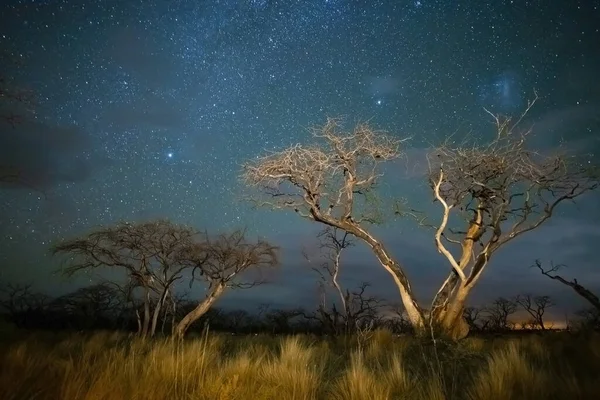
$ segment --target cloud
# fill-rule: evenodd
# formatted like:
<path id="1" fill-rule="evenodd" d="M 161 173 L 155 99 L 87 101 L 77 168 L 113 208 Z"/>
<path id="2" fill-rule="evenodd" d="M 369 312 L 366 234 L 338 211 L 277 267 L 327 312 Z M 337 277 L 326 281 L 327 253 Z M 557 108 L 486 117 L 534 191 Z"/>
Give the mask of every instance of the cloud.
<path id="1" fill-rule="evenodd" d="M 64 126 L 54 125 L 31 119 L 27 119 L 14 127 L 7 124 L 0 124 L 0 166 L 5 170 L 13 170 L 18 172 L 19 178 L 17 182 L 5 183 L 4 187 L 15 187 L 32 186 L 39 189 L 47 188 L 61 182 L 79 182 L 85 180 L 102 164 L 101 160 L 88 158 L 83 153 L 92 149 L 92 144 L 88 135 L 76 126 Z"/>
<path id="2" fill-rule="evenodd" d="M 378 96 L 383 95 L 392 94 L 396 93 L 399 89 L 400 85 L 400 80 L 396 78 L 392 77 L 371 77 L 367 78 L 367 87 L 368 93 L 373 96 Z"/>

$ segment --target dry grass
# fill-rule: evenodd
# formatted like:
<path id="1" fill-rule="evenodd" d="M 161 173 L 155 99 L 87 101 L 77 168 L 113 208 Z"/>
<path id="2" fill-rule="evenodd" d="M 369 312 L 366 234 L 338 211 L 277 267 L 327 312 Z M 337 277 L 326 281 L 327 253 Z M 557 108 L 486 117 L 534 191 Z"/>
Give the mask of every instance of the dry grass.
<path id="1" fill-rule="evenodd" d="M 36 399 L 94 400 L 107 399 L 147 400 L 170 399 L 242 400 L 285 399 L 383 400 L 390 399 L 486 399 L 600 399 L 600 336 L 575 337 L 559 334 L 518 338 L 468 339 L 457 346 L 439 342 L 435 349 L 428 343 L 409 338 L 397 338 L 386 332 L 375 332 L 365 339 L 348 338 L 325 341 L 306 336 L 274 337 L 267 336 L 237 337 L 209 334 L 179 344 L 168 339 L 144 341 L 116 333 L 98 333 L 91 335 L 36 334 L 2 344 L 0 348 L 0 398 L 5 400 Z"/>

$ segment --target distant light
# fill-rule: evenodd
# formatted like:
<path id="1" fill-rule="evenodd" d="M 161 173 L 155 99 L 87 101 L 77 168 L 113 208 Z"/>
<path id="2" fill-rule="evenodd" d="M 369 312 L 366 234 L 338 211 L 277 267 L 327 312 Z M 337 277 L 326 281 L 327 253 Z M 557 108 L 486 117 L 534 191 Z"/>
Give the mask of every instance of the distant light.
<path id="1" fill-rule="evenodd" d="M 172 158 L 173 156 L 173 152 L 172 154 L 171 152 L 167 154 L 167 156 L 168 158 Z"/>
<path id="2" fill-rule="evenodd" d="M 377 103 L 379 105 L 383 104 L 382 103 L 382 100 L 377 100 L 376 104 Z"/>

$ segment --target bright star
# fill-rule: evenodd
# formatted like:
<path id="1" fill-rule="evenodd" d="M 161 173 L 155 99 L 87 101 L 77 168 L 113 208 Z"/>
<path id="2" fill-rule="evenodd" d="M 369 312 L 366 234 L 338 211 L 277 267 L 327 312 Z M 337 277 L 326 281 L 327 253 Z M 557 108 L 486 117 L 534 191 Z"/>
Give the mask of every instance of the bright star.
<path id="1" fill-rule="evenodd" d="M 173 153 L 171 152 L 170 151 L 167 155 L 168 158 L 172 158 L 173 157 Z"/>
<path id="2" fill-rule="evenodd" d="M 379 105 L 383 104 L 382 103 L 382 100 L 377 100 L 376 104 L 377 103 Z"/>

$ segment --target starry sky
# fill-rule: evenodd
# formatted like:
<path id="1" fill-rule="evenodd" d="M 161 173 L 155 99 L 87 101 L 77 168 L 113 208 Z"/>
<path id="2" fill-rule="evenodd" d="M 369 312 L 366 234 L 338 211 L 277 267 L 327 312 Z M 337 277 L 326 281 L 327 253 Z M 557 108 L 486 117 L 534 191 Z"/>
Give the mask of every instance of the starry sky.
<path id="1" fill-rule="evenodd" d="M 15 127 L 0 122 L 0 163 L 20 168 L 35 190 L 15 184 L 0 187 L 0 273 L 4 280 L 35 281 L 42 289 L 58 293 L 83 282 L 65 281 L 52 274 L 57 262 L 48 256 L 48 246 L 54 241 L 86 232 L 101 224 L 164 217 L 214 232 L 247 226 L 252 236 L 261 235 L 282 247 L 282 268 L 270 287 L 226 294 L 222 304 L 239 307 L 267 302 L 284 306 L 312 306 L 316 300 L 315 278 L 301 257 L 301 246 L 310 246 L 319 227 L 288 212 L 256 210 L 243 200 L 244 188 L 239 181 L 241 163 L 260 154 L 310 140 L 307 127 L 324 122 L 327 116 L 347 116 L 351 121 L 364 120 L 399 137 L 410 137 L 404 160 L 386 169 L 386 195 L 404 197 L 414 204 L 430 204 L 432 198 L 422 174 L 426 147 L 453 132 L 475 132 L 484 139 L 492 127 L 483 107 L 502 113 L 519 113 L 537 89 L 540 99 L 527 118 L 534 125 L 531 143 L 543 152 L 560 146 L 600 156 L 600 1 L 489 0 L 476 2 L 464 0 L 371 1 L 333 0 L 149 0 L 127 1 L 105 0 L 5 0 L 0 10 L 0 50 L 18 62 L 3 62 L 1 73 L 35 93 L 35 112 L 23 111 L 24 122 Z M 528 268 L 536 258 L 570 265 L 565 275 L 600 291 L 600 272 L 592 243 L 600 243 L 600 199 L 597 193 L 582 198 L 577 205 L 564 204 L 550 224 L 503 249 L 492 263 L 471 301 L 475 304 L 521 292 L 554 295 L 560 303 L 559 313 L 586 306 L 573 293 Z M 448 271 L 448 265 L 435 251 L 431 232 L 407 220 L 390 221 L 374 230 L 406 266 L 420 299 L 428 302 Z M 398 302 L 393 285 L 370 253 L 360 245 L 346 253 L 342 283 L 350 287 L 363 280 L 372 281 L 376 294 Z M 432 206 L 429 210 L 435 219 L 440 210 Z"/>

